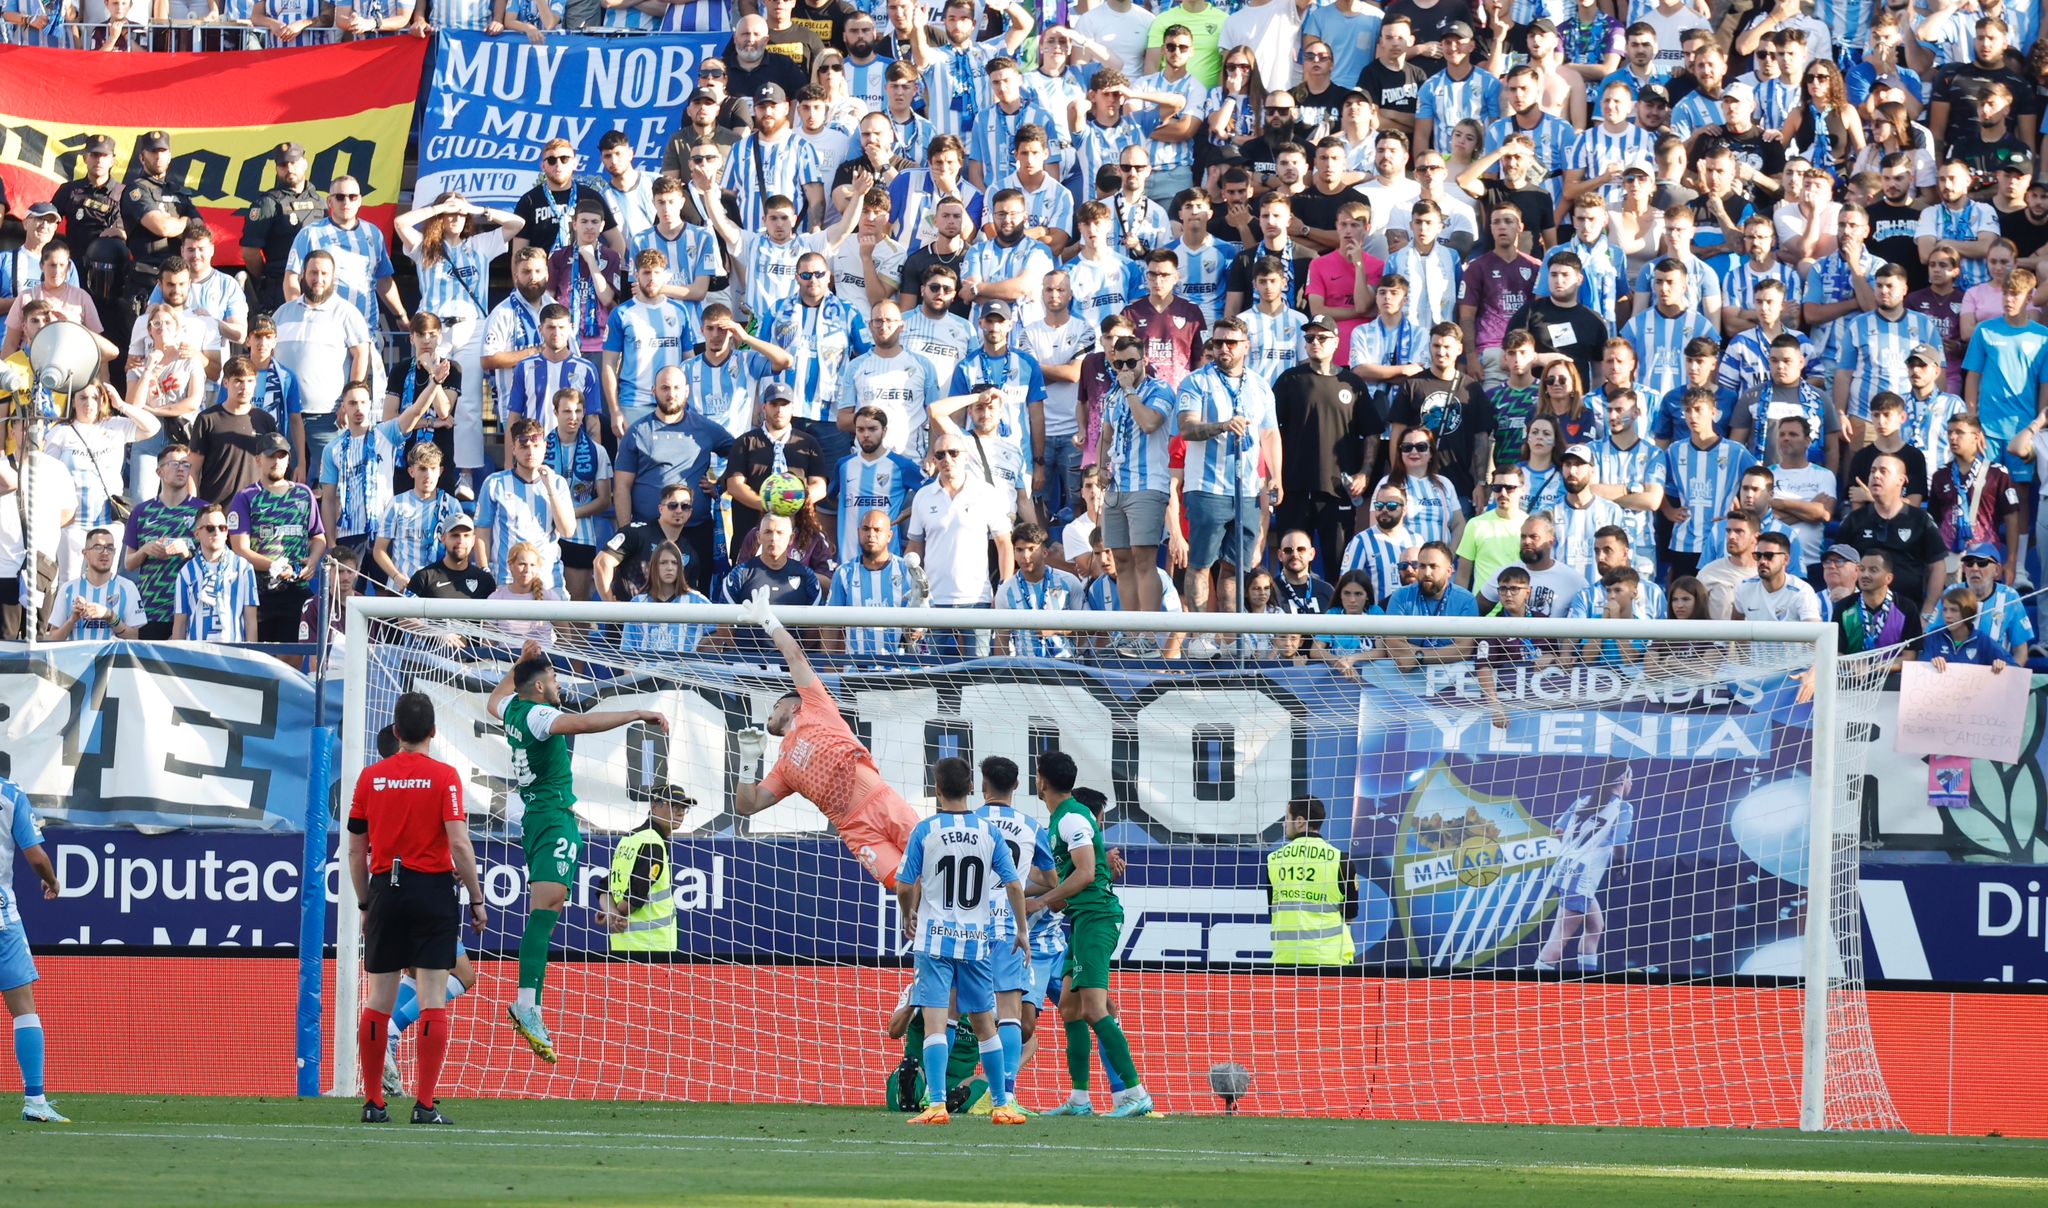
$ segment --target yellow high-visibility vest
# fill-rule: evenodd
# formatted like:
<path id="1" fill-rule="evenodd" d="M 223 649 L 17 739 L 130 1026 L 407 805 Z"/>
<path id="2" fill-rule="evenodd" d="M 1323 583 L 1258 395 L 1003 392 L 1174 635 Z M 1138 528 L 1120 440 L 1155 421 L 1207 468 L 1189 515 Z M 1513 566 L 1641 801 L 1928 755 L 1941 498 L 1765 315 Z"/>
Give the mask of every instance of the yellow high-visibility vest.
<path id="1" fill-rule="evenodd" d="M 1345 891 L 1341 876 L 1343 854 L 1335 846 L 1316 835 L 1305 835 L 1290 841 L 1268 856 L 1267 869 L 1272 890 L 1271 935 L 1274 964 L 1295 965 L 1347 965 L 1355 959 L 1353 937 L 1343 914 Z"/>
<path id="2" fill-rule="evenodd" d="M 648 899 L 629 914 L 626 929 L 610 935 L 610 947 L 613 952 L 674 952 L 677 946 L 677 932 L 666 837 L 650 825 L 625 837 L 616 849 L 610 870 L 609 891 L 614 903 L 624 902 L 630 890 L 632 877 L 644 848 L 654 847 L 654 875 L 648 888 Z"/>

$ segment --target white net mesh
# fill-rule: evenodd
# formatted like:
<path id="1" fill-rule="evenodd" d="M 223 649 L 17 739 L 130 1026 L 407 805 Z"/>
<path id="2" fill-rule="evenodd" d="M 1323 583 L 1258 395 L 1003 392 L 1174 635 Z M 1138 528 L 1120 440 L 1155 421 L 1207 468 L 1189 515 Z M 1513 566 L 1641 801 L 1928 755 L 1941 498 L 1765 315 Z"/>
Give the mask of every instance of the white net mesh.
<path id="1" fill-rule="evenodd" d="M 1271 659 L 1273 644 L 1218 636 L 1223 659 L 1124 662 L 1077 633 L 1069 659 L 1009 659 L 1003 632 L 980 642 L 998 657 L 944 665 L 853 666 L 831 657 L 839 631 L 803 630 L 831 693 L 890 784 L 919 812 L 930 812 L 929 768 L 942 756 L 1007 756 L 1024 771 L 1018 805 L 1044 818 L 1030 791 L 1035 755 L 1058 747 L 1108 796 L 1107 839 L 1129 861 L 1118 886 L 1126 917 L 1111 991 L 1145 1083 L 1166 1110 L 1221 1111 L 1209 1071 L 1230 1062 L 1250 1072 L 1243 1109 L 1261 1113 L 1592 1124 L 1788 1126 L 1801 1122 L 1804 940 L 1810 919 L 1829 919 L 1824 1126 L 1898 1128 L 1865 1021 L 1855 882 L 1862 715 L 1883 678 L 1879 664 L 1842 660 L 1833 736 L 1831 877 L 1813 888 L 1815 732 L 1798 677 L 1812 670 L 1811 644 L 1490 639 L 1459 651 L 1425 648 L 1410 672 L 1371 639 L 1308 636 L 1299 659 Z M 568 708 L 657 708 L 672 721 L 667 736 L 641 725 L 574 740 L 573 765 L 586 844 L 541 1001 L 562 1062 L 544 1066 L 516 1042 L 503 1012 L 514 993 L 526 888 L 508 746 L 484 705 L 521 636 L 496 621 L 371 621 L 359 716 L 370 759 L 399 692 L 429 693 L 439 712 L 434 753 L 465 775 L 492 918 L 442 1086 L 444 1094 L 879 1104 L 903 1050 L 882 1028 L 910 976 L 897 939 L 895 906 L 808 802 L 795 797 L 746 819 L 731 809 L 743 769 L 736 731 L 761 722 L 789 682 L 773 653 L 650 653 L 643 630 L 557 624 L 549 635 Z M 1265 869 L 1290 800 L 1324 802 L 1323 836 L 1351 856 L 1357 875 L 1348 952 L 1331 968 L 1273 963 Z M 618 836 L 643 824 L 656 785 L 680 787 L 698 802 L 670 842 L 679 937 L 675 954 L 614 954 L 597 906 Z M 1064 1097 L 1068 1080 L 1055 1008 L 1019 1083 L 1020 1101 L 1038 1107 Z M 668 646 L 725 636 L 709 624 L 692 633 L 659 626 Z"/>

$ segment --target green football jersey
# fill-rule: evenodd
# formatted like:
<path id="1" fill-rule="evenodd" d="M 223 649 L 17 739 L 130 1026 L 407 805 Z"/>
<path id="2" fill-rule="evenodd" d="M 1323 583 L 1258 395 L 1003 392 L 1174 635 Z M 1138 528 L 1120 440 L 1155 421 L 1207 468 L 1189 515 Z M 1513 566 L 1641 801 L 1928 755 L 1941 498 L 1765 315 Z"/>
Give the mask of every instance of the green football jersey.
<path id="1" fill-rule="evenodd" d="M 560 711 L 552 707 L 513 696 L 505 707 L 503 718 L 505 733 L 511 749 L 514 779 L 527 812 L 546 811 L 573 812 L 575 802 L 569 745 L 565 736 L 558 734 L 536 737 L 531 728 L 534 712 L 544 711 L 543 716 L 550 717 Z"/>
<path id="2" fill-rule="evenodd" d="M 1053 837 L 1053 855 L 1056 875 L 1063 881 L 1075 870 L 1071 847 L 1083 840 L 1093 848 L 1095 860 L 1092 882 L 1068 899 L 1064 908 L 1073 913 L 1120 911 L 1121 907 L 1111 886 L 1111 875 L 1101 828 L 1092 813 L 1076 799 L 1069 797 L 1052 812 L 1048 825 Z"/>

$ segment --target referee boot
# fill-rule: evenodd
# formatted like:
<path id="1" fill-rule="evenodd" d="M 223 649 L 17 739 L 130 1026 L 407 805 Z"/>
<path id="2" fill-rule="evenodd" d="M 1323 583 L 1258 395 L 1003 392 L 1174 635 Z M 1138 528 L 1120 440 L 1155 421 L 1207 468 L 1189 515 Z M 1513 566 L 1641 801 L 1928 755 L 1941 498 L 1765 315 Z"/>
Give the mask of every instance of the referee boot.
<path id="1" fill-rule="evenodd" d="M 453 1125 L 453 1121 L 442 1113 L 437 1105 L 430 1106 L 416 1101 L 411 1112 L 410 1123 L 414 1125 Z"/>
<path id="2" fill-rule="evenodd" d="M 381 1124 L 391 1122 L 386 1106 L 366 1101 L 362 1109 L 361 1122 L 367 1124 Z"/>

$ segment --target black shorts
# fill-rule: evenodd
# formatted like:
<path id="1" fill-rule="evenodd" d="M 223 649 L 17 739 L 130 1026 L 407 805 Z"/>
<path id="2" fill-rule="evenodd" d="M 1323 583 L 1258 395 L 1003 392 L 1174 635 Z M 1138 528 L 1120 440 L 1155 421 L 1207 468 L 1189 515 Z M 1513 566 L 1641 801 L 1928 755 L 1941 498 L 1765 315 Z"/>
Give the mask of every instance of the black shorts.
<path id="1" fill-rule="evenodd" d="M 588 570 L 593 569 L 597 546 L 564 540 L 557 543 L 562 564 L 566 569 Z"/>
<path id="2" fill-rule="evenodd" d="M 402 972 L 405 968 L 451 969 L 456 965 L 461 913 L 454 873 L 402 872 L 399 886 L 392 886 L 389 873 L 371 873 L 368 911 L 365 920 L 364 971 L 374 974 Z"/>

